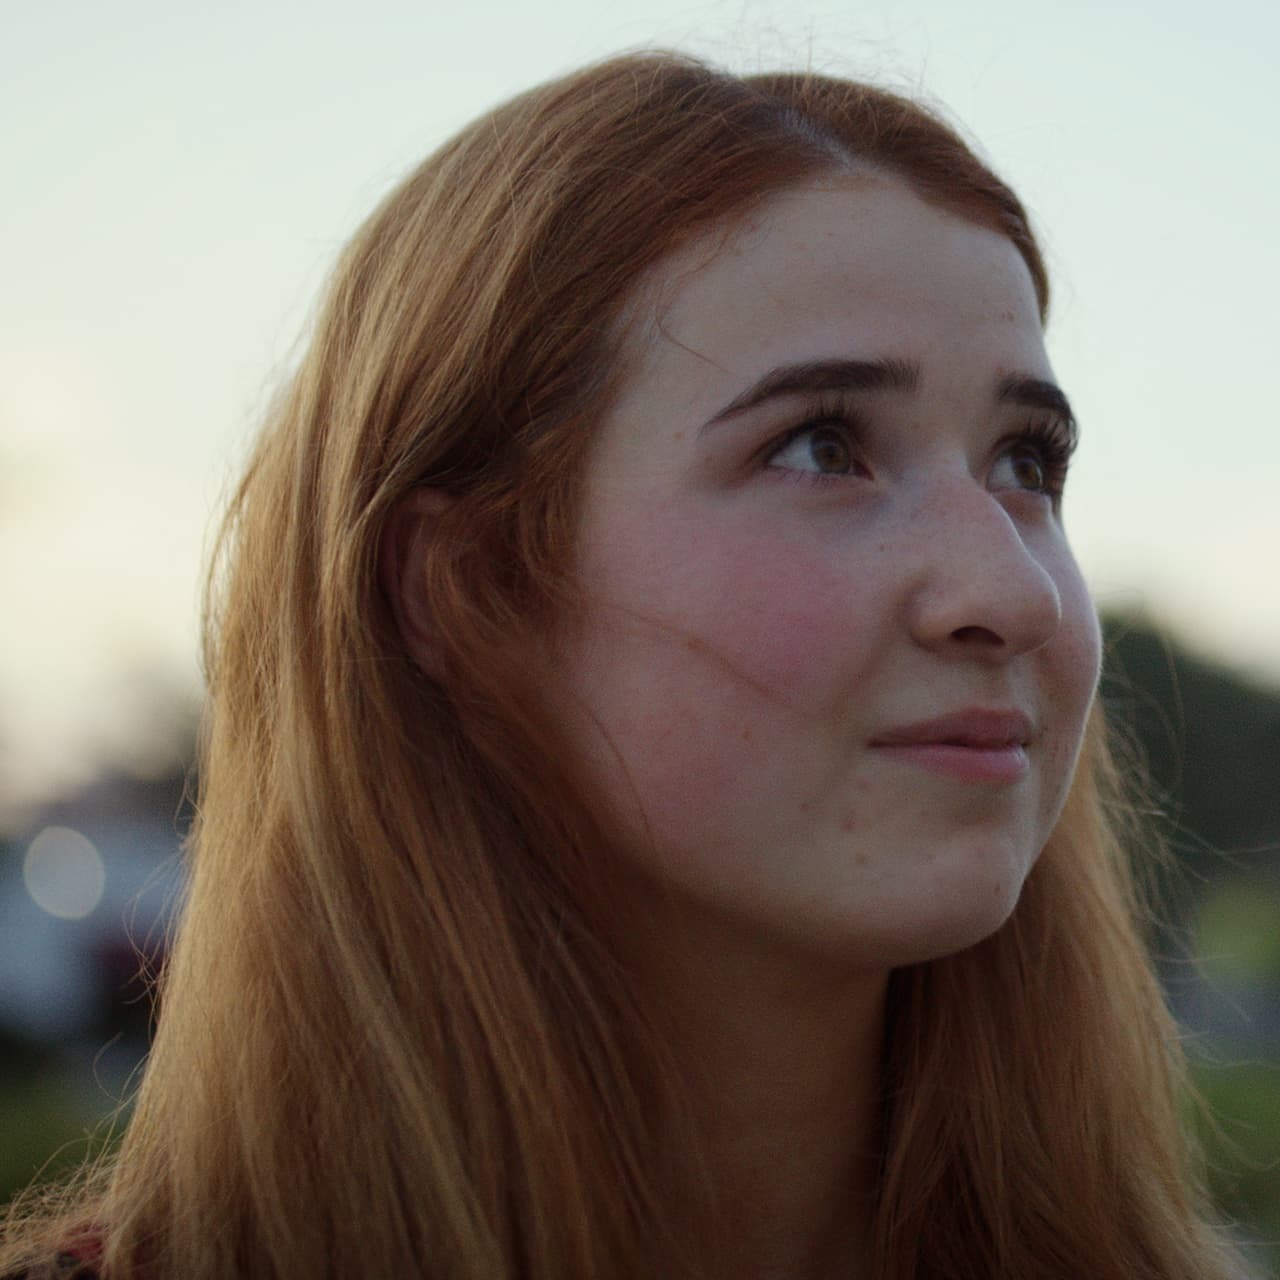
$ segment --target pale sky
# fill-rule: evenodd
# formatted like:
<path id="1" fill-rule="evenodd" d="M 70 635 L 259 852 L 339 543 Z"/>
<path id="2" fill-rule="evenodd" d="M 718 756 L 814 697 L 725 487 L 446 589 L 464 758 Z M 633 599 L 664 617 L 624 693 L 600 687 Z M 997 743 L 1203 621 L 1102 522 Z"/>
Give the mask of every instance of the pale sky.
<path id="1" fill-rule="evenodd" d="M 1280 434 L 1273 377 L 1280 281 L 1280 98 L 1274 86 L 1280 7 L 1262 0 L 1033 3 L 996 0 L 811 3 L 801 0 L 420 3 L 226 0 L 216 6 L 88 0 L 0 0 L 0 610 L 0 798 L 74 779 L 155 715 L 154 688 L 196 691 L 197 601 L 207 532 L 275 378 L 287 363 L 333 255 L 383 192 L 414 163 L 478 112 L 539 81 L 627 46 L 673 45 L 746 70 L 800 64 L 879 80 L 945 104 L 1030 206 L 1047 248 L 1056 294 L 1049 353 L 1082 421 L 1082 444 L 1065 508 L 1069 530 L 1095 595 L 1104 603 L 1151 607 L 1199 647 L 1280 683 Z"/>

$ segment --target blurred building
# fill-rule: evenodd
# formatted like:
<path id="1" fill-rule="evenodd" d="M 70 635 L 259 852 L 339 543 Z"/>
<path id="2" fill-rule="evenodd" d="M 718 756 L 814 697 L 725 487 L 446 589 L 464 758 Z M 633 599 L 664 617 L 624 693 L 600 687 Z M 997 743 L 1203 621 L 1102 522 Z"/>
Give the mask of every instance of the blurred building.
<path id="1" fill-rule="evenodd" d="M 147 783 L 114 777 L 43 812 L 30 829 L 13 836 L 0 860 L 0 1030 L 6 1042 L 45 1046 L 78 1046 L 93 1057 L 95 1073 L 102 1084 L 122 1083 L 144 1055 L 151 1020 L 146 978 L 164 959 L 166 931 L 181 900 L 184 879 L 179 853 L 187 816 L 180 777 Z"/>

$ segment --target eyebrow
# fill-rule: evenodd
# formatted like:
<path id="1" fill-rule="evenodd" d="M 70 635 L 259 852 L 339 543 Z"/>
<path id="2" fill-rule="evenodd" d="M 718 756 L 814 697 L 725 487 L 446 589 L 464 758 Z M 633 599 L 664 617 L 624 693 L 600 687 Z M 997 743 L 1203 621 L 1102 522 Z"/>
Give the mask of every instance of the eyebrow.
<path id="1" fill-rule="evenodd" d="M 782 366 L 771 370 L 712 417 L 705 425 L 709 427 L 736 416 L 771 399 L 789 395 L 829 391 L 913 391 L 920 385 L 920 367 L 913 362 L 892 358 L 870 360 L 836 359 L 806 362 Z"/>
<path id="2" fill-rule="evenodd" d="M 911 392 L 920 388 L 921 367 L 913 361 L 889 357 L 878 359 L 831 359 L 784 365 L 771 370 L 725 406 L 704 425 L 703 430 L 739 415 L 772 399 L 797 394 L 842 391 L 878 392 L 885 391 Z M 1073 436 L 1077 432 L 1076 420 L 1066 395 L 1053 382 L 1024 375 L 1009 375 L 996 384 L 996 402 L 1052 412 L 1062 419 Z"/>

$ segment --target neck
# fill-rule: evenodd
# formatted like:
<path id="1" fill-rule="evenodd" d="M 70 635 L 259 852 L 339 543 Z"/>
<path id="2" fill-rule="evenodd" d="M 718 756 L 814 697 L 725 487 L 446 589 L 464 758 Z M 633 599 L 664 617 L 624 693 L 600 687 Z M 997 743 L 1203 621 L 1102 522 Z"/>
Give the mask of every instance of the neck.
<path id="1" fill-rule="evenodd" d="M 710 1230 L 702 1203 L 684 1228 L 694 1256 L 710 1254 L 705 1274 L 748 1280 L 816 1280 L 857 1274 L 868 1254 L 871 1210 L 881 1143 L 880 1102 L 887 973 L 861 971 L 781 947 L 761 947 L 759 940 L 712 935 L 703 921 L 696 930 L 663 927 L 661 941 L 640 949 L 645 965 L 638 978 L 664 1017 L 700 1144 L 701 1164 L 691 1172 L 709 1188 L 715 1230 Z"/>

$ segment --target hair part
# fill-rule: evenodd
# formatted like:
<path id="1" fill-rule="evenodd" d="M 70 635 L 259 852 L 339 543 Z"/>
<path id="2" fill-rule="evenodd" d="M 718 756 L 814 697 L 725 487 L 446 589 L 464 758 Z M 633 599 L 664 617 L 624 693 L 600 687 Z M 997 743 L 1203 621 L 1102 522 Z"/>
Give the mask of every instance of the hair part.
<path id="1" fill-rule="evenodd" d="M 660 1032 L 635 1004 L 607 937 L 612 902 L 596 856 L 611 834 L 584 787 L 538 680 L 540 644 L 573 604 L 572 551 L 583 455 L 621 377 L 620 318 L 644 273 L 682 245 L 790 187 L 854 165 L 894 174 L 925 199 L 1007 235 L 1026 262 L 1044 318 L 1048 281 L 1023 205 L 951 128 L 915 103 L 876 87 L 805 73 L 736 77 L 677 54 L 621 56 L 526 93 L 472 124 L 414 171 L 370 217 L 341 258 L 301 366 L 272 412 L 226 521 L 206 614 L 207 705 L 188 904 L 163 982 L 164 1012 L 129 1130 L 117 1158 L 54 1216 L 15 1232 L 8 1259 L 88 1215 L 101 1222 L 110 1277 L 277 1277 L 356 1274 L 559 1280 L 697 1273 L 665 1226 L 673 1187 L 689 1193 L 692 1133 Z M 979 948 L 895 974 L 884 1161 L 871 1275 L 1192 1280 L 1225 1273 L 1195 1201 L 1175 1116 L 1178 1045 L 1136 933 L 1098 711 L 1066 810 L 1008 925 Z M 420 485 L 452 494 L 423 567 L 445 678 L 433 678 L 408 654 L 379 565 L 391 513 Z"/>

